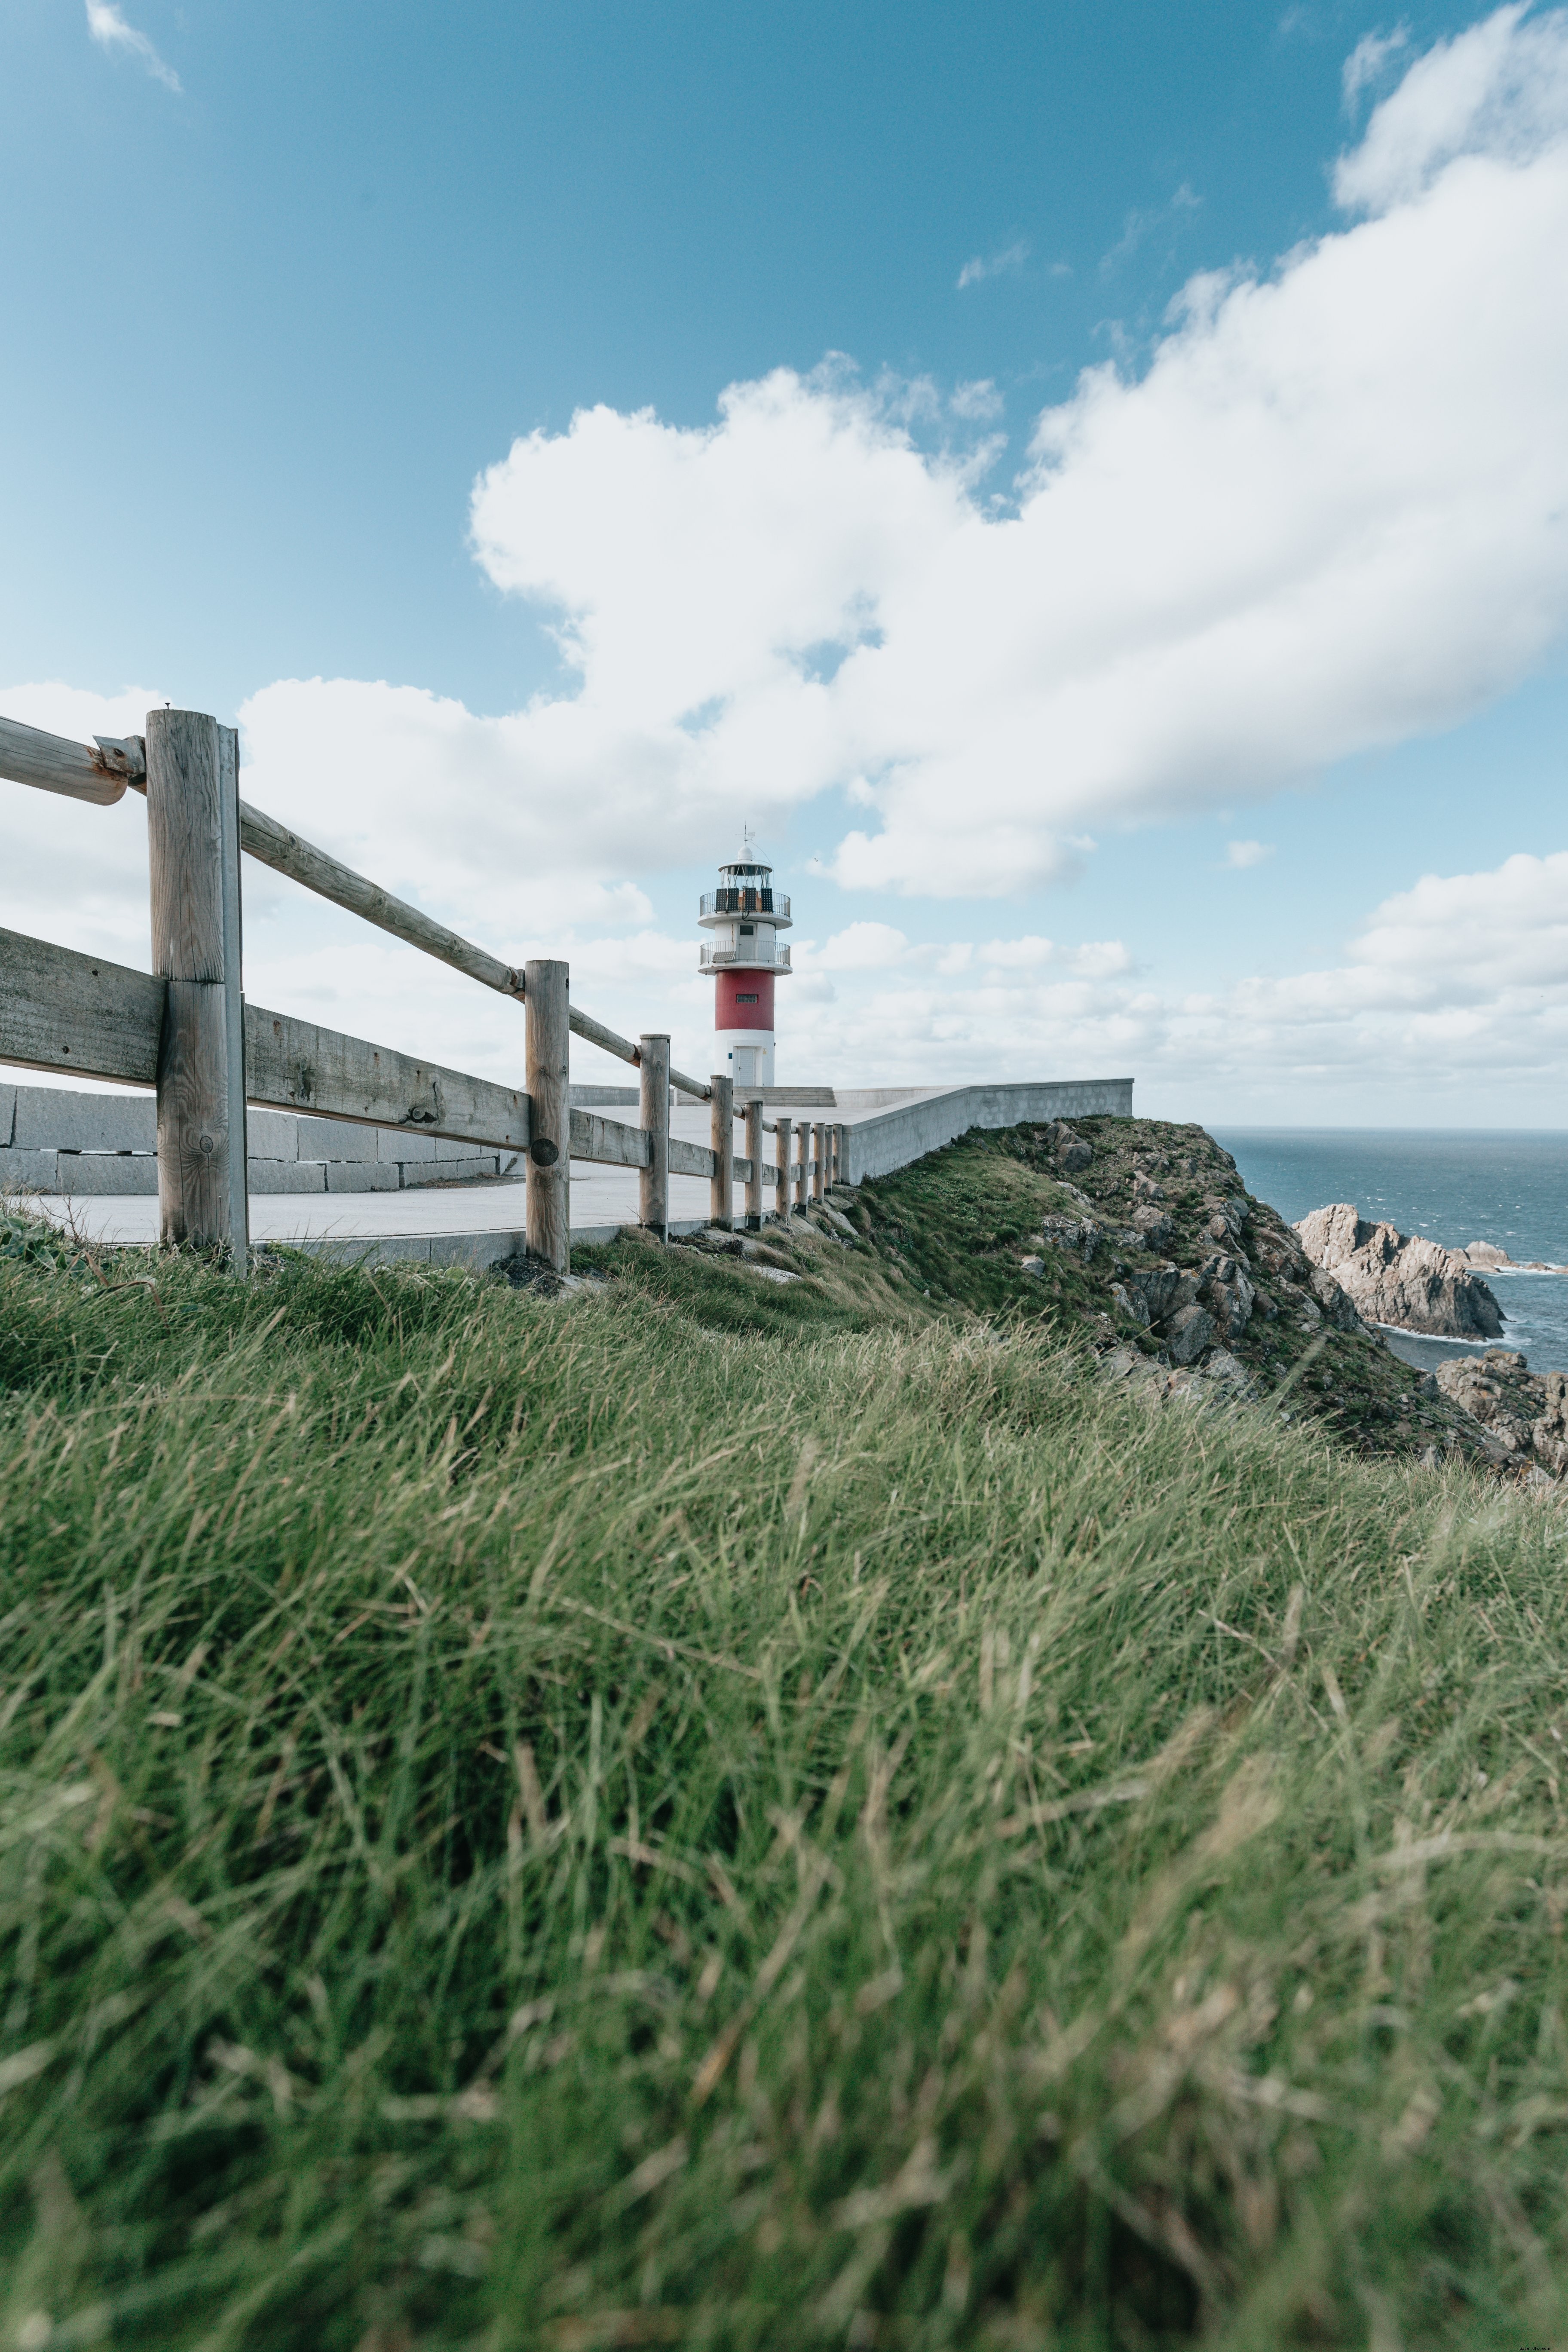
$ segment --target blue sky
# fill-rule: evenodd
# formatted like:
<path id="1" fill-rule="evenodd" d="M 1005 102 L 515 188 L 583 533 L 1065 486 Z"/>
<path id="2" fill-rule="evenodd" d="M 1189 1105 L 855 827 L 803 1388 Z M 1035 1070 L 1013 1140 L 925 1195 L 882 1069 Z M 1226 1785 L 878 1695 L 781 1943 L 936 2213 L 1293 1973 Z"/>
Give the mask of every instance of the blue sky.
<path id="1" fill-rule="evenodd" d="M 285 772 L 279 680 L 385 681 L 493 720 L 596 684 L 541 623 L 571 562 L 533 552 L 587 530 L 604 551 L 581 598 L 657 618 L 658 580 L 617 571 L 616 502 L 647 435 L 579 451 L 571 421 L 595 405 L 694 436 L 712 431 L 722 391 L 794 371 L 794 415 L 852 396 L 868 466 L 889 434 L 937 471 L 968 457 L 964 495 L 980 519 L 1015 513 L 1037 417 L 1073 401 L 1086 368 L 1136 387 L 1179 324 L 1168 307 L 1197 272 L 1275 282 L 1293 254 L 1354 230 L 1332 171 L 1419 60 L 1484 23 L 1476 9 L 1214 5 L 850 6 L 216 6 L 0 0 L 3 348 L 0 352 L 0 708 L 49 724 L 137 688 L 254 724 L 266 781 L 375 871 L 509 949 L 565 946 L 605 1017 L 702 1040 L 689 911 L 748 786 L 700 794 L 651 760 L 552 842 L 558 890 L 527 867 L 531 753 L 471 782 L 458 762 L 378 835 L 376 762 L 330 793 Z M 1556 572 L 1538 553 L 1558 486 L 1515 481 L 1519 579 L 1488 549 L 1523 618 L 1454 693 L 1414 684 L 1313 735 L 1296 763 L 1247 740 L 1207 785 L 1138 736 L 1147 777 L 1055 813 L 1050 852 L 1008 848 L 1035 820 L 1025 768 L 986 856 L 1017 864 L 1020 889 L 1002 897 L 887 798 L 900 744 L 825 751 L 810 789 L 760 792 L 764 834 L 796 898 L 803 942 L 857 935 L 781 995 L 781 1037 L 845 1070 L 881 1021 L 889 1075 L 1091 1075 L 1107 1055 L 1139 1076 L 1141 1107 L 1183 1117 L 1552 1121 L 1565 1040 L 1559 869 L 1465 893 L 1458 883 L 1561 852 L 1565 680 Z M 355 959 L 354 937 L 258 886 L 251 990 L 364 1011 L 392 994 L 447 1055 L 494 1064 L 514 1049 L 490 1011 Z M 72 904 L 26 811 L 3 919 L 132 953 L 138 900 L 129 824 Z M 1378 936 L 1415 935 L 1380 1030 L 1356 1018 L 1353 983 L 1325 990 L 1310 1038 L 1261 1032 L 1246 992 L 1359 968 L 1352 943 L 1390 899 Z M 1531 215 L 1456 184 L 1437 221 L 1445 152 L 1423 166 L 1427 241 L 1504 240 L 1519 309 L 1563 310 L 1563 278 L 1531 280 L 1552 194 Z M 1434 924 L 1515 934 L 1526 902 L 1541 952 L 1454 1002 L 1435 982 Z M 1499 172 L 1545 173 L 1568 123 L 1494 124 L 1542 72 L 1504 71 L 1493 54 L 1490 111 L 1469 142 Z M 946 1001 L 941 950 L 991 941 L 1050 988 Z M 531 435 L 536 455 L 494 492 L 500 556 L 475 561 L 473 486 Z M 485 793 L 511 795 L 503 840 L 479 854 L 471 893 L 451 842 L 481 822 Z M 909 840 L 879 862 L 841 845 L 880 826 Z M 1362 215 L 1418 211 L 1385 173 Z M 1505 34 L 1550 40 L 1560 18 L 1513 10 Z M 738 656 L 713 705 L 764 692 Z M 666 837 L 648 817 L 668 790 L 688 813 Z M 1529 445 L 1531 414 L 1508 412 L 1499 443 Z M 1446 330 L 1459 348 L 1476 330 L 1458 299 Z M 1424 876 L 1453 887 L 1411 910 Z M 1354 403 L 1353 368 L 1324 399 Z"/>

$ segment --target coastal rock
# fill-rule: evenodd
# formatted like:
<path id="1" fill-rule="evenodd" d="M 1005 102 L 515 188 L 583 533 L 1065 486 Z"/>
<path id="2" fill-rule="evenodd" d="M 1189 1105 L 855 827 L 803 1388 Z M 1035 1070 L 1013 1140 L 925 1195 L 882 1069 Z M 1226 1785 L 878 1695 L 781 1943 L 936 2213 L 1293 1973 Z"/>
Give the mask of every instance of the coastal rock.
<path id="1" fill-rule="evenodd" d="M 1148 1323 L 1163 1323 L 1197 1300 L 1199 1286 L 1197 1276 L 1167 1264 L 1158 1268 L 1128 1273 L 1124 1286 L 1142 1304 Z"/>
<path id="2" fill-rule="evenodd" d="M 1093 1159 L 1093 1148 L 1072 1128 L 1064 1121 L 1056 1121 L 1047 1129 L 1047 1139 L 1059 1167 L 1069 1172 L 1075 1172 L 1089 1166 Z"/>
<path id="3" fill-rule="evenodd" d="M 1358 1314 L 1354 1304 L 1338 1280 L 1321 1267 L 1310 1267 L 1309 1276 L 1311 1292 L 1321 1309 L 1332 1327 L 1342 1330 L 1365 1331 L 1366 1326 Z"/>
<path id="4" fill-rule="evenodd" d="M 1091 1220 L 1077 1220 L 1065 1216 L 1048 1215 L 1042 1219 L 1041 1238 L 1047 1245 L 1069 1251 L 1081 1257 L 1086 1264 L 1091 1263 L 1102 1240 L 1102 1229 Z"/>
<path id="5" fill-rule="evenodd" d="M 1234 1247 L 1239 1244 L 1247 1217 L 1247 1204 L 1245 1200 L 1230 1196 L 1220 1200 L 1211 1199 L 1204 1203 L 1207 1215 L 1207 1233 L 1215 1242 Z"/>
<path id="6" fill-rule="evenodd" d="M 1192 1365 L 1215 1339 L 1214 1318 L 1202 1307 L 1194 1303 L 1183 1307 L 1168 1319 L 1166 1337 L 1168 1349 L 1173 1364 L 1183 1366 Z"/>
<path id="7" fill-rule="evenodd" d="M 1152 1203 L 1138 1207 L 1132 1213 L 1132 1225 L 1139 1241 L 1151 1249 L 1164 1250 L 1173 1238 L 1174 1227 L 1169 1213 L 1162 1208 Z"/>
<path id="8" fill-rule="evenodd" d="M 1215 1255 L 1206 1260 L 1200 1270 L 1199 1296 L 1208 1302 L 1220 1331 L 1227 1344 L 1233 1344 L 1244 1332 L 1250 1318 L 1258 1292 L 1238 1261 L 1228 1255 Z"/>
<path id="9" fill-rule="evenodd" d="M 1480 1423 L 1486 1434 L 1489 1454 L 1495 1461 L 1542 1470 L 1555 1479 L 1568 1474 L 1568 1376 L 1557 1371 L 1542 1376 L 1529 1374 L 1526 1357 L 1517 1351 L 1494 1348 L 1478 1358 L 1464 1358 L 1439 1365 L 1435 1379 L 1442 1394 Z"/>
<path id="10" fill-rule="evenodd" d="M 1484 1270 L 1512 1266 L 1513 1262 L 1508 1254 L 1494 1244 L 1484 1242 L 1472 1242 L 1455 1254 L 1466 1261 L 1471 1267 Z"/>
<path id="11" fill-rule="evenodd" d="M 1336 1203 L 1312 1213 L 1295 1226 L 1306 1255 L 1321 1273 L 1331 1276 L 1362 1318 L 1440 1337 L 1492 1338 L 1501 1333 L 1503 1318 L 1497 1299 L 1464 1257 L 1422 1237 L 1405 1236 L 1391 1223 L 1363 1221 L 1352 1204 Z M 1314 1278 L 1313 1289 L 1332 1321 L 1335 1314 Z"/>
<path id="12" fill-rule="evenodd" d="M 1299 1282 L 1307 1279 L 1308 1261 L 1291 1234 L 1266 1234 L 1254 1239 L 1252 1255 L 1266 1272 L 1276 1276 L 1289 1276 Z"/>

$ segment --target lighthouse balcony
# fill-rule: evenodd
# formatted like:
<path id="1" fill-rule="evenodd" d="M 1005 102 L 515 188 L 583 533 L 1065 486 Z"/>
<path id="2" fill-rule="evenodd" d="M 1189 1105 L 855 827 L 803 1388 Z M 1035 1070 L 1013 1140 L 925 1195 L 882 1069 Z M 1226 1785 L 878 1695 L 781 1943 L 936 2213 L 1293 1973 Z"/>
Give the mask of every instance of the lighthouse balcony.
<path id="1" fill-rule="evenodd" d="M 735 887 L 722 888 L 701 896 L 700 905 L 700 922 L 710 923 L 744 916 L 764 916 L 780 927 L 791 922 L 789 896 L 766 887 Z"/>
<path id="2" fill-rule="evenodd" d="M 789 974 L 792 969 L 790 945 L 778 945 L 768 956 L 759 956 L 756 951 L 758 943 L 753 938 L 742 939 L 737 945 L 715 945 L 704 943 L 700 951 L 701 971 L 708 971 L 737 966 L 760 966 L 777 973 Z"/>

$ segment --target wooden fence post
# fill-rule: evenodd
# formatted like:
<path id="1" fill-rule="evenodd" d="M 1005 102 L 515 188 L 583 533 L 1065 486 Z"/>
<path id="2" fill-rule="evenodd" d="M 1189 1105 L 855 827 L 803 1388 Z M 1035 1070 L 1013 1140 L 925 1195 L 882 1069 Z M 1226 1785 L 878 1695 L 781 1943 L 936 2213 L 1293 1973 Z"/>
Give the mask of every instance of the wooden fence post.
<path id="1" fill-rule="evenodd" d="M 776 1120 L 776 1137 L 778 1181 L 775 1190 L 775 1211 L 787 1225 L 791 1210 L 791 1193 L 793 1180 L 791 1143 L 793 1123 L 789 1116 L 781 1114 Z"/>
<path id="2" fill-rule="evenodd" d="M 567 1273 L 570 1261 L 570 1226 L 569 964 L 560 960 L 528 961 L 524 974 L 526 1089 L 530 1098 L 530 1139 L 524 1209 L 526 1250 L 559 1275 Z"/>
<path id="3" fill-rule="evenodd" d="M 639 1171 L 639 1217 L 641 1224 L 664 1244 L 668 1238 L 668 1168 L 670 1040 L 668 1034 L 644 1034 L 639 1037 L 640 1068 L 640 1124 L 650 1139 L 650 1160 Z"/>
<path id="4" fill-rule="evenodd" d="M 815 1122 L 813 1132 L 815 1162 L 812 1180 L 812 1196 L 815 1201 L 821 1202 L 825 1196 L 827 1182 L 828 1126 L 826 1122 Z"/>
<path id="5" fill-rule="evenodd" d="M 711 1078 L 711 1145 L 716 1163 L 710 1187 L 710 1223 L 721 1231 L 730 1231 L 733 1224 L 733 1083 L 731 1076 L 714 1073 Z"/>
<path id="6" fill-rule="evenodd" d="M 745 1108 L 745 1154 L 750 1163 L 750 1174 L 746 1183 L 744 1223 L 748 1231 L 758 1231 L 763 1224 L 764 1206 L 763 1167 L 763 1105 L 759 1097 L 748 1102 Z"/>
<path id="7" fill-rule="evenodd" d="M 157 1156 L 161 1239 L 165 1246 L 222 1247 L 240 1273 L 248 1260 L 237 733 L 205 714 L 164 709 L 148 713 L 145 735 L 153 970 L 168 982 L 156 1076 Z"/>
<path id="8" fill-rule="evenodd" d="M 838 1122 L 835 1129 L 835 1183 L 840 1186 L 846 1186 L 848 1181 L 847 1176 L 848 1135 L 847 1122 Z"/>
<path id="9" fill-rule="evenodd" d="M 801 1212 L 805 1208 L 809 1194 L 809 1170 L 811 1134 L 810 1121 L 801 1121 L 797 1132 L 797 1156 L 794 1175 L 795 1207 Z"/>

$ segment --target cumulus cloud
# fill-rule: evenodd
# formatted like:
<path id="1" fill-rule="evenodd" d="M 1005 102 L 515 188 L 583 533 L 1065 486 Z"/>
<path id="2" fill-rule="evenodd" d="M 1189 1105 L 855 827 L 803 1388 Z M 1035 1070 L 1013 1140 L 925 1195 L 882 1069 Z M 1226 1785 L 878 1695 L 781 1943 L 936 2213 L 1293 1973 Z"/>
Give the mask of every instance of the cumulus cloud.
<path id="1" fill-rule="evenodd" d="M 975 256 L 963 266 L 956 282 L 957 290 L 963 290 L 973 284 L 1021 268 L 1028 258 L 1031 248 L 1027 240 L 1020 240 L 988 257 Z"/>
<path id="2" fill-rule="evenodd" d="M 1056 950 L 1043 940 L 993 938 L 945 970 L 912 950 L 890 985 L 868 961 L 860 978 L 840 976 L 832 1001 L 789 1006 L 780 1021 L 793 1074 L 852 1073 L 864 1082 L 1135 1074 L 1145 1108 L 1237 1118 L 1300 1118 L 1330 1097 L 1346 1115 L 1495 1116 L 1527 1091 L 1555 1105 L 1568 1078 L 1568 851 L 1543 857 L 1514 856 L 1489 872 L 1427 877 L 1374 909 L 1340 962 L 1312 971 L 1250 976 L 1211 992 L 1180 993 L 1151 984 L 1121 941 Z"/>
<path id="3" fill-rule="evenodd" d="M 1449 725 L 1516 683 L 1562 637 L 1568 616 L 1568 440 L 1559 429 L 1568 310 L 1554 295 L 1568 239 L 1568 19 L 1508 8 L 1414 60 L 1338 169 L 1350 225 L 1289 255 L 1270 275 L 1211 274 L 1191 280 L 1141 376 L 1100 366 L 1037 420 L 1021 469 L 997 487 L 994 386 L 969 385 L 940 413 L 930 386 L 862 386 L 842 362 L 732 385 L 704 428 L 599 406 L 517 441 L 474 488 L 473 551 L 496 586 L 530 603 L 555 639 L 563 680 L 515 713 L 483 717 L 416 687 L 326 678 L 276 681 L 243 712 L 256 793 L 350 855 L 374 838 L 378 871 L 511 927 L 645 919 L 644 879 L 709 857 L 740 810 L 777 837 L 796 810 L 829 792 L 851 806 L 829 869 L 847 887 L 981 898 L 1030 889 L 1071 868 L 1095 833 L 1258 800 L 1349 753 Z"/>
<path id="4" fill-rule="evenodd" d="M 1361 145 L 1340 162 L 1335 177 L 1335 198 L 1347 209 L 1376 212 L 1417 200 L 1458 160 L 1468 157 L 1524 171 L 1555 153 L 1560 160 L 1568 114 L 1568 16 L 1560 9 L 1529 20 L 1529 0 L 1515 0 L 1459 36 L 1438 43 L 1413 64 L 1394 91 L 1376 109 Z M 1476 174 L 1461 175 L 1468 186 Z"/>
<path id="5" fill-rule="evenodd" d="M 1568 24 L 1509 9 L 1414 63 L 1339 169 L 1341 200 L 1364 217 L 1289 255 L 1273 273 L 1193 279 L 1141 377 L 1099 367 L 1037 422 L 1026 462 L 1000 502 L 951 453 L 931 456 L 881 398 L 837 369 L 806 378 L 787 371 L 730 388 L 704 429 L 598 408 L 519 441 L 476 487 L 473 542 L 490 578 L 548 615 L 573 688 L 502 723 L 519 796 L 570 795 L 583 839 L 615 840 L 627 804 L 657 805 L 667 855 L 690 856 L 739 794 L 766 824 L 831 787 L 867 813 L 839 844 L 832 869 L 846 885 L 940 894 L 1006 894 L 1062 872 L 1087 826 L 1168 819 L 1268 793 L 1352 751 L 1448 725 L 1518 681 L 1568 623 L 1568 442 L 1558 428 L 1568 311 L 1553 296 L 1568 236 Z M 652 844 L 632 813 L 623 872 Z"/>
<path id="6" fill-rule="evenodd" d="M 108 50 L 126 52 L 139 58 L 148 73 L 178 95 L 183 89 L 178 76 L 161 58 L 148 36 L 128 24 L 116 0 L 86 0 L 86 14 L 89 35 L 95 43 Z"/>

